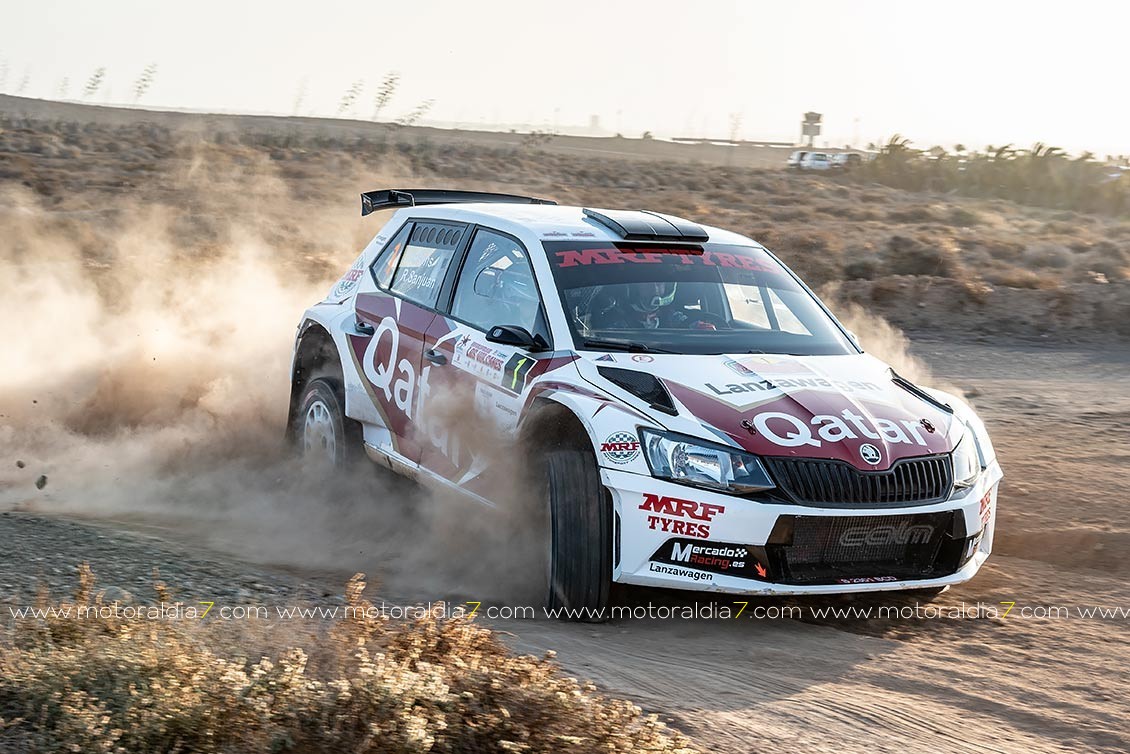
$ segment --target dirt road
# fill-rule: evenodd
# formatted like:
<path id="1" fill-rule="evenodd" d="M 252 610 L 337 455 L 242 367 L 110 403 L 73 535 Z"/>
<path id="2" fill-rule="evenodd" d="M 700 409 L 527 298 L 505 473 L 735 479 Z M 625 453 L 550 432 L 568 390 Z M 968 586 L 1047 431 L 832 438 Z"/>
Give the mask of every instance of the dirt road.
<path id="1" fill-rule="evenodd" d="M 1001 500 L 997 555 L 972 583 L 951 590 L 932 605 L 938 615 L 904 598 L 753 602 L 739 619 L 623 619 L 603 625 L 563 624 L 545 620 L 491 620 L 518 652 L 555 650 L 566 672 L 593 680 L 610 693 L 630 698 L 687 733 L 706 751 L 904 752 L 909 751 L 1126 751 L 1130 746 L 1127 658 L 1130 653 L 1130 624 L 1126 617 L 1081 617 L 1080 610 L 1130 608 L 1127 487 L 1130 429 L 1130 353 L 1125 349 L 945 342 L 923 338 L 914 347 L 939 376 L 975 393 L 976 405 L 990 426 L 1007 476 Z M 432 537 L 419 548 L 403 548 L 404 530 L 388 526 L 404 517 L 404 501 L 390 496 L 361 512 L 250 516 L 218 509 L 202 525 L 200 517 L 177 517 L 172 506 L 85 521 L 18 512 L 0 520 L 0 599 L 15 604 L 40 580 L 61 590 L 76 560 L 88 559 L 110 584 L 142 591 L 154 564 L 181 592 L 236 602 L 331 604 L 345 578 L 357 568 L 381 579 L 381 593 L 396 603 L 507 597 L 505 558 L 488 539 L 476 550 L 475 523 L 440 507 L 424 512 Z M 695 605 L 695 596 L 641 592 L 631 604 L 684 609 Z M 816 611 L 829 607 L 872 611 L 871 617 L 820 616 Z M 755 609 L 800 609 L 800 617 L 758 618 Z M 435 521 L 454 519 L 460 523 L 437 534 Z M 901 609 L 900 617 L 877 617 L 883 606 Z"/>
<path id="2" fill-rule="evenodd" d="M 948 617 L 848 620 L 820 619 L 811 613 L 828 602 L 793 602 L 806 610 L 805 620 L 630 621 L 608 626 L 507 625 L 522 649 L 554 648 L 565 666 L 651 708 L 664 711 L 707 750 L 740 752 L 765 750 L 850 752 L 963 751 L 1125 751 L 1130 746 L 1127 654 L 1130 649 L 1130 619 L 1081 619 L 1077 611 L 1091 606 L 1128 609 L 1128 479 L 1130 439 L 1130 354 L 1124 348 L 1110 351 L 1033 346 L 959 345 L 923 340 L 915 349 L 940 376 L 978 393 L 975 403 L 990 427 L 1007 475 L 1000 506 L 998 554 L 972 583 L 950 590 L 933 605 Z M 876 599 L 835 602 L 842 609 L 895 605 L 913 611 L 914 600 Z M 1040 606 L 1067 608 L 1069 617 L 1037 618 Z M 973 617 L 977 604 L 997 612 L 997 617 Z"/>

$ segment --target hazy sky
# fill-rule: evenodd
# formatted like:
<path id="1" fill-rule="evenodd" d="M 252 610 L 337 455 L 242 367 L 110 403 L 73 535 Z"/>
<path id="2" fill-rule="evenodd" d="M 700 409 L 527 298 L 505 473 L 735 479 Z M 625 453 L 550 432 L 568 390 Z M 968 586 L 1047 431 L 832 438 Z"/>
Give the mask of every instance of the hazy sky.
<path id="1" fill-rule="evenodd" d="M 146 64 L 158 63 L 158 74 L 141 104 L 163 107 L 292 114 L 335 115 L 344 93 L 358 79 L 365 83 L 353 115 L 369 118 L 377 85 L 390 70 L 401 73 L 401 87 L 384 117 L 400 116 L 433 98 L 432 120 L 584 125 L 596 114 L 604 128 L 635 136 L 647 129 L 663 135 L 730 136 L 734 114 L 740 115 L 739 137 L 794 141 L 804 110 L 825 113 L 825 139 L 832 145 L 879 140 L 899 131 L 920 146 L 942 143 L 1029 145 L 1038 140 L 1074 150 L 1130 153 L 1130 99 L 1125 82 L 1130 4 L 1118 2 L 878 2 L 626 1 L 440 0 L 161 2 L 157 0 L 0 0 L 0 91 L 54 99 L 67 79 L 65 98 L 78 99 L 95 68 L 106 66 L 106 83 L 92 101 L 131 103 L 134 83 Z"/>

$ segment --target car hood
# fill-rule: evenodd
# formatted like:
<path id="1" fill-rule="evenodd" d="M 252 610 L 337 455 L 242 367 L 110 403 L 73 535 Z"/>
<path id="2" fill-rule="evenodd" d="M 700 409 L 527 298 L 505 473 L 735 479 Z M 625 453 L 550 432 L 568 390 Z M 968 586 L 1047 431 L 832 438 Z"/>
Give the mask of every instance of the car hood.
<path id="1" fill-rule="evenodd" d="M 901 458 L 951 452 L 964 431 L 953 413 L 893 381 L 890 366 L 866 354 L 832 356 L 714 355 L 615 354 L 616 366 L 648 372 L 660 379 L 681 406 L 680 415 L 701 425 L 709 435 L 762 456 L 821 458 L 843 460 L 862 470 L 883 470 Z"/>

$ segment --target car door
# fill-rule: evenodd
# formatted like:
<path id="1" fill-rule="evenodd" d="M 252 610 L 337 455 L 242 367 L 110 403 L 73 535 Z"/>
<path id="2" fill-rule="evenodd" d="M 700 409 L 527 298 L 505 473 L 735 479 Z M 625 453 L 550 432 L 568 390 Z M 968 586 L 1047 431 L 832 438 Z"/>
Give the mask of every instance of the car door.
<path id="1" fill-rule="evenodd" d="M 373 263 L 371 272 L 376 284 L 375 291 L 357 293 L 355 301 L 356 331 L 351 340 L 376 416 L 363 425 L 366 443 L 410 465 L 418 464 L 422 450 L 421 437 L 415 421 L 421 387 L 420 378 L 425 336 L 436 315 L 436 308 L 451 284 L 452 264 L 467 235 L 466 224 L 428 219 L 408 221 Z"/>
<path id="2" fill-rule="evenodd" d="M 455 280 L 448 315 L 435 318 L 425 338 L 425 370 L 427 387 L 422 396 L 421 413 L 427 439 L 420 466 L 436 475 L 489 498 L 489 491 L 484 489 L 482 473 L 493 464 L 515 433 L 529 382 L 540 362 L 551 355 L 550 338 L 539 291 L 526 248 L 514 237 L 486 228 L 476 229 Z M 488 341 L 487 333 L 499 324 L 519 327 L 541 338 L 546 347 L 533 352 L 522 348 Z"/>

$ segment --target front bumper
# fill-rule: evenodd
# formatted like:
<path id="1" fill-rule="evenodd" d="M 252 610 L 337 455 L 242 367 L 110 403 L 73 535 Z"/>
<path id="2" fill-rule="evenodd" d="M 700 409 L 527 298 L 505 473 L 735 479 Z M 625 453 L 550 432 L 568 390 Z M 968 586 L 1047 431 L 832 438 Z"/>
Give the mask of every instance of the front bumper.
<path id="1" fill-rule="evenodd" d="M 938 504 L 878 509 L 834 509 L 766 503 L 671 483 L 631 472 L 601 468 L 602 481 L 611 493 L 615 514 L 613 580 L 620 583 L 690 590 L 756 595 L 829 594 L 931 588 L 961 583 L 972 578 L 991 552 L 1001 469 L 994 461 L 975 485 Z"/>

